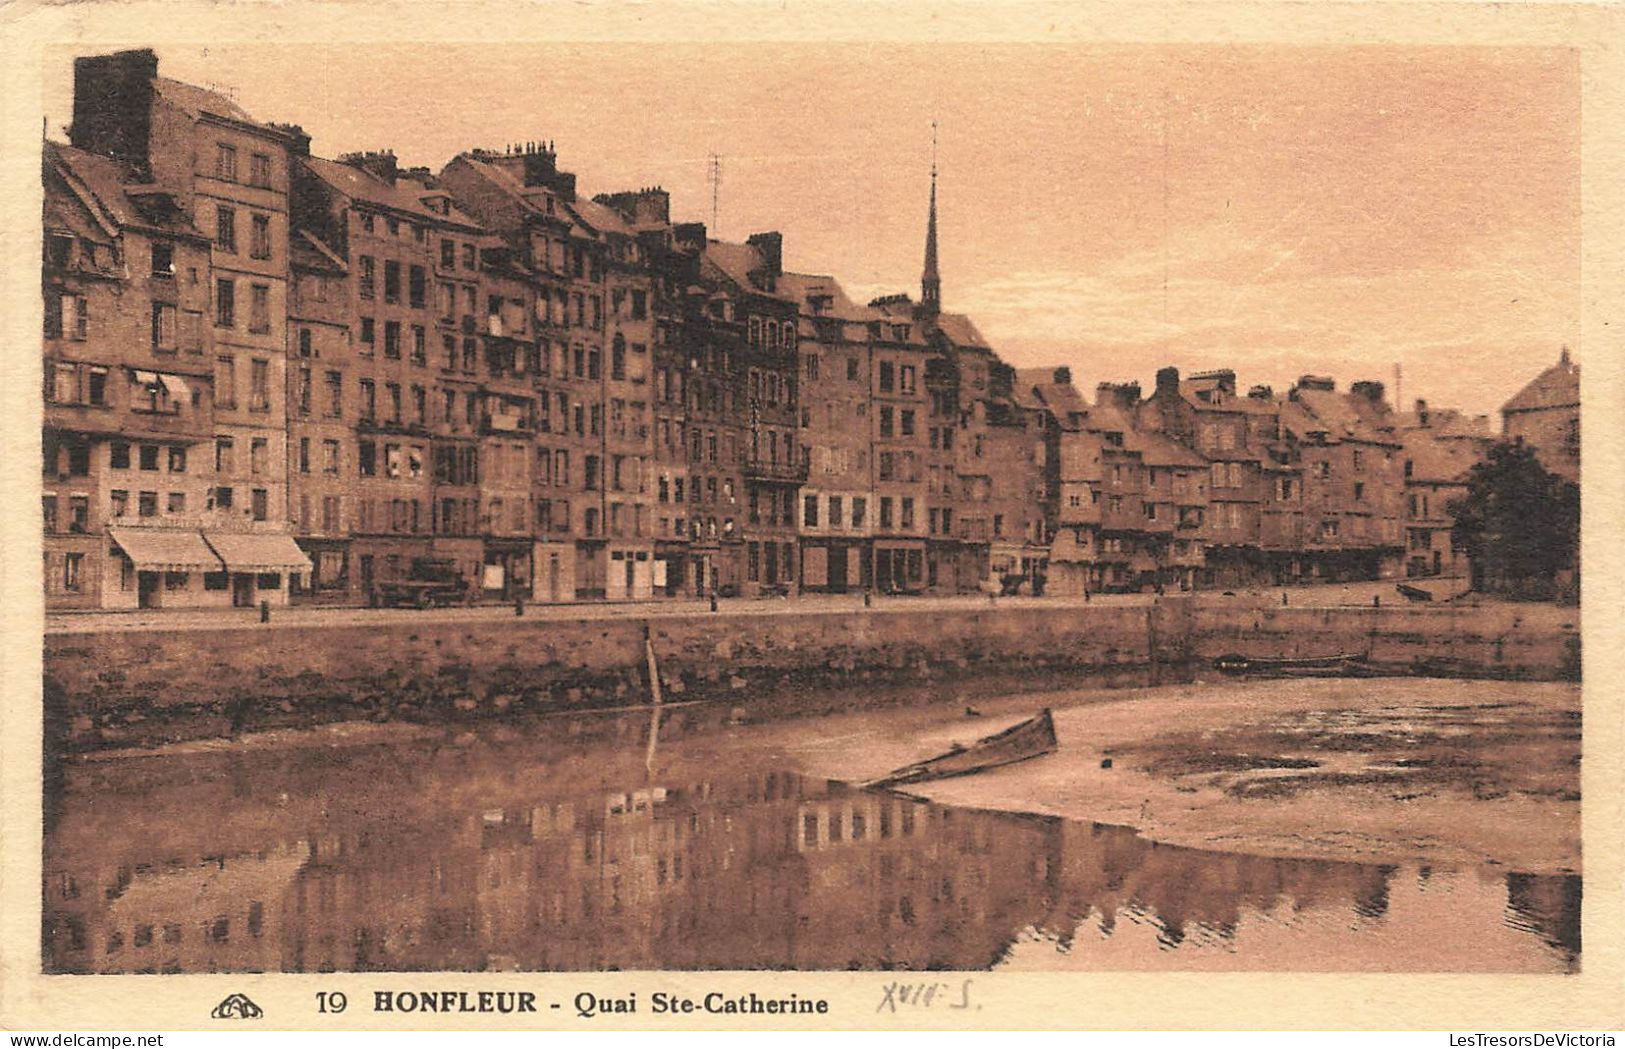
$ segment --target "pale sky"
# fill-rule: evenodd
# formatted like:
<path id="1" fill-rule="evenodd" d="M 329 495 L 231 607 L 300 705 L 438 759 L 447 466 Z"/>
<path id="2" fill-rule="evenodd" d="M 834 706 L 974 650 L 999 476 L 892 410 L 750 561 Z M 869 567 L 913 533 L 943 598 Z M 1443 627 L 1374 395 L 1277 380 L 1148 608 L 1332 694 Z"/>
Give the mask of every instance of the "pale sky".
<path id="1" fill-rule="evenodd" d="M 257 119 L 302 123 L 320 155 L 392 147 L 404 163 L 439 167 L 460 149 L 550 138 L 587 194 L 659 183 L 672 193 L 674 218 L 710 221 L 707 154 L 722 154 L 720 235 L 733 240 L 766 228 L 783 231 L 788 268 L 836 275 L 859 301 L 890 291 L 919 292 L 933 120 L 939 122 L 939 212 L 944 308 L 970 313 L 1004 358 L 1017 366 L 1067 364 L 1088 396 L 1098 381 L 1137 379 L 1148 387 L 1156 367 L 1236 368 L 1240 382 L 1285 385 L 1306 372 L 1393 383 L 1395 363 L 1403 366 L 1403 397 L 1489 414 L 1568 346 L 1579 355 L 1579 65 L 1571 51 L 1532 49 L 1357 47 L 1206 47 L 795 43 L 791 44 L 466 46 L 158 48 L 161 75 L 229 88 Z M 45 101 L 53 133 L 71 118 L 71 55 L 62 52 Z"/>

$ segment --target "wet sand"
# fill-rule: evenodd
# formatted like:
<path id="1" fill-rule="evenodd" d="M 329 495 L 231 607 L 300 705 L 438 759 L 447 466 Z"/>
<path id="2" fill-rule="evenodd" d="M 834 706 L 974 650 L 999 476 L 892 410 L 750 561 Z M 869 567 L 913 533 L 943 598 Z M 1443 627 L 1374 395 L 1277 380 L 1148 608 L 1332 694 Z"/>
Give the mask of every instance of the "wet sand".
<path id="1" fill-rule="evenodd" d="M 1543 875 L 1581 871 L 1579 785 L 1581 699 L 1579 685 L 1395 678 L 1370 680 L 1289 680 L 1203 683 L 1158 688 L 1023 696 L 976 704 L 981 717 L 968 717 L 960 705 L 823 720 L 814 735 L 804 723 L 786 726 L 785 748 L 810 773 L 858 783 L 997 731 L 1048 704 L 1054 710 L 1060 753 L 969 777 L 912 786 L 910 792 L 945 804 L 1059 816 L 1134 827 L 1152 841 L 1261 855 L 1389 863 L 1482 865 Z"/>

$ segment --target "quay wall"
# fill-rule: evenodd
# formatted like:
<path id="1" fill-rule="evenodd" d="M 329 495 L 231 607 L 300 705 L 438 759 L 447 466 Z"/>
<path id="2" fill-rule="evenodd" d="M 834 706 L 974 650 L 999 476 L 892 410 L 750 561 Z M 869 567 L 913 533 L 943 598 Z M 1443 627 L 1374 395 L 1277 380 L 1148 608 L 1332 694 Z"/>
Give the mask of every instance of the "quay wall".
<path id="1" fill-rule="evenodd" d="M 1236 608 L 1171 597 L 1154 605 L 1032 606 L 980 610 L 794 611 L 769 615 L 714 613 L 634 619 L 430 620 L 362 625 L 276 626 L 257 631 L 239 629 L 131 630 L 46 635 L 45 648 L 47 736 L 62 750 L 149 744 L 340 721 L 454 722 L 492 716 L 638 705 L 649 701 L 644 623 L 657 654 L 666 702 L 721 699 L 740 716 L 787 716 L 916 699 L 947 700 L 1038 689 L 1166 683 L 1189 679 L 1223 654 L 1308 656 L 1356 652 L 1404 671 L 1545 680 L 1579 676 L 1576 624 L 1499 609 L 1477 609 L 1468 618 L 1432 608 Z"/>

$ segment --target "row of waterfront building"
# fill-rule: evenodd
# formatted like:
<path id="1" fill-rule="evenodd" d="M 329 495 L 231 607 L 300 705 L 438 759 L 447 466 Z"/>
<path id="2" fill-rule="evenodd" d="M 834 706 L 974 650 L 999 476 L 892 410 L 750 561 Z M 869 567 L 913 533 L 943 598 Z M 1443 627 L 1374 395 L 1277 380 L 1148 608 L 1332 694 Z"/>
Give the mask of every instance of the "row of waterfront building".
<path id="1" fill-rule="evenodd" d="M 150 50 L 77 59 L 70 143 L 44 143 L 44 573 L 48 609 L 359 602 L 427 559 L 455 565 L 473 595 L 552 601 L 812 591 L 962 592 L 1014 581 L 1065 592 L 1460 574 L 1446 508 L 1491 437 L 1486 419 L 1388 406 L 1381 384 L 1304 377 L 1288 391 L 1238 387 L 1233 372 L 1159 373 L 1154 388 L 1102 383 L 1090 404 L 1063 369 L 1016 370 L 1002 361 L 968 317 L 942 310 L 933 178 L 921 295 L 852 302 L 832 276 L 786 272 L 779 233 L 718 241 L 701 224 L 671 222 L 668 195 L 659 187 L 587 196 L 545 142 L 461 153 L 438 171 L 400 167 L 390 152 L 321 159 L 300 127 L 258 122 L 226 96 L 160 76 Z M 1578 371 L 1565 356 L 1506 407 L 1507 425 L 1571 472 L 1578 462 Z"/>

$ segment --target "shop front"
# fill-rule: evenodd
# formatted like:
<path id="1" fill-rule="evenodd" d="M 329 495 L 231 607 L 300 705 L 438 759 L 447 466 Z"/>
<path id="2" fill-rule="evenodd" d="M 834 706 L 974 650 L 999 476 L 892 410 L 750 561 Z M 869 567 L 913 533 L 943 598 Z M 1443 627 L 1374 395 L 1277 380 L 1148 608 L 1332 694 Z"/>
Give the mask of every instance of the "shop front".
<path id="1" fill-rule="evenodd" d="M 530 540 L 508 540 L 487 538 L 484 542 L 480 587 L 482 595 L 488 599 L 507 601 L 532 592 L 532 544 Z"/>
<path id="2" fill-rule="evenodd" d="M 610 547 L 609 553 L 608 571 L 606 577 L 606 599 L 613 601 L 637 601 L 650 599 L 654 592 L 654 579 L 652 555 L 648 549 L 622 548 Z"/>
<path id="3" fill-rule="evenodd" d="M 252 607 L 263 602 L 273 606 L 288 605 L 294 575 L 307 578 L 312 569 L 311 561 L 290 536 L 282 533 L 246 533 L 209 531 L 203 533 L 204 540 L 223 564 L 230 605 L 237 607 Z"/>
<path id="4" fill-rule="evenodd" d="M 923 540 L 913 541 L 875 540 L 873 553 L 875 588 L 882 593 L 917 593 L 925 590 L 925 544 Z"/>
<path id="5" fill-rule="evenodd" d="M 533 567 L 531 596 L 534 601 L 546 603 L 568 603 L 576 600 L 576 545 L 568 542 L 535 542 L 532 549 Z"/>
<path id="6" fill-rule="evenodd" d="M 196 529 L 116 527 L 109 530 L 110 541 L 107 562 L 114 578 L 103 582 L 103 607 L 133 609 L 222 607 L 230 604 L 225 565 Z"/>

